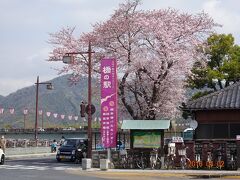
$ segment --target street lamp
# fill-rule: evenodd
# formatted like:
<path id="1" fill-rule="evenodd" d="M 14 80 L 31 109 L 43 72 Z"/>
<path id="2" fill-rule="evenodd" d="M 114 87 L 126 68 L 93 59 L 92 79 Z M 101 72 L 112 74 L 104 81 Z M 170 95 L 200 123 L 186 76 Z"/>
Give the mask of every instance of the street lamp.
<path id="1" fill-rule="evenodd" d="M 91 95 L 92 90 L 91 85 L 91 76 L 92 66 L 91 59 L 92 53 L 94 53 L 91 49 L 91 44 L 89 41 L 88 51 L 82 52 L 74 52 L 66 53 L 63 57 L 62 62 L 63 60 L 63 63 L 69 64 L 73 63 L 73 56 L 71 55 L 77 54 L 75 55 L 79 54 L 83 55 L 84 54 L 88 54 L 88 107 L 87 111 L 88 117 L 88 127 L 87 131 L 88 137 L 88 145 L 87 158 L 91 158 L 92 156 L 92 124 L 91 126 L 92 118 Z"/>
<path id="2" fill-rule="evenodd" d="M 46 82 L 39 82 L 39 76 L 37 76 L 37 82 L 35 83 L 36 85 L 36 101 L 35 116 L 35 137 L 36 145 L 37 147 L 37 142 L 38 138 L 37 133 L 38 135 L 38 99 L 39 85 L 44 84 L 45 84 L 47 89 L 50 90 L 54 89 L 53 88 L 52 83 Z"/>

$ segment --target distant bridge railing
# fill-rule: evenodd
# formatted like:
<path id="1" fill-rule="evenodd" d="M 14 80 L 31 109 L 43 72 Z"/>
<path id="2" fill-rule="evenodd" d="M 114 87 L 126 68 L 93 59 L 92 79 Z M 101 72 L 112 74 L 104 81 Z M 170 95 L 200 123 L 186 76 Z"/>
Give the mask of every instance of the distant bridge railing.
<path id="1" fill-rule="evenodd" d="M 52 143 L 54 139 L 54 138 L 50 136 L 44 137 L 44 139 L 39 139 L 36 146 L 36 140 L 27 137 L 26 140 L 24 136 L 24 139 L 20 139 L 21 136 L 18 137 L 19 134 L 33 134 L 35 130 L 29 129 L 9 129 L 7 133 L 5 130 L 2 134 L 0 129 L 0 135 L 5 135 L 7 141 L 6 143 L 6 147 L 9 148 L 16 148 L 23 147 L 21 148 L 34 147 L 49 147 Z M 93 145 L 92 149 L 97 149 L 101 148 L 101 135 L 99 129 L 94 129 L 93 127 L 92 132 L 92 145 Z M 68 133 L 73 134 L 81 132 L 85 134 L 87 134 L 87 133 L 86 129 L 81 129 L 69 130 L 59 129 L 51 130 L 47 129 L 47 131 L 39 132 L 40 133 L 52 134 L 61 132 L 65 137 L 65 133 L 68 134 Z M 117 136 L 117 140 L 118 142 L 122 142 L 124 144 L 126 148 L 130 148 L 130 133 L 128 132 L 119 131 Z M 11 133 L 15 134 L 16 137 L 9 137 Z M 61 139 L 57 140 L 57 143 L 60 144 L 60 140 Z"/>
<path id="2" fill-rule="evenodd" d="M 39 127 L 38 132 L 59 132 L 74 131 L 86 131 L 87 129 L 87 127 L 81 128 L 73 128 L 69 127 L 71 128 L 46 128 L 44 129 L 40 128 Z M 32 129 L 23 129 L 19 128 L 16 128 L 12 129 L 0 129 L 0 133 L 31 133 L 35 132 L 35 129 L 31 128 Z M 99 130 L 97 127 L 96 129 L 92 129 L 95 131 L 99 131 Z"/>
<path id="3" fill-rule="evenodd" d="M 50 140 L 38 140 L 37 144 L 36 146 L 36 142 L 35 140 L 25 139 L 7 139 L 6 142 L 6 148 L 15 148 L 20 147 L 24 148 L 31 147 L 47 147 L 51 145 L 52 143 L 52 141 Z"/>

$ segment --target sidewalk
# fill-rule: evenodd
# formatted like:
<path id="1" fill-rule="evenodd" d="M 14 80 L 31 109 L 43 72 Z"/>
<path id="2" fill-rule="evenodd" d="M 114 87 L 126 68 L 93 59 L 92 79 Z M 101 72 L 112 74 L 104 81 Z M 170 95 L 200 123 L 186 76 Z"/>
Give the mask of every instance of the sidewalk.
<path id="1" fill-rule="evenodd" d="M 210 175 L 208 174 L 217 175 L 239 175 L 240 177 L 240 171 L 236 170 L 235 171 L 225 170 L 189 170 L 191 169 L 187 170 L 177 169 L 178 170 L 173 169 L 173 170 L 161 170 L 144 169 L 145 170 L 139 169 L 110 169 L 103 171 L 105 170 L 101 170 L 98 168 L 92 168 L 87 170 L 83 170 L 81 171 L 94 172 L 104 172 L 109 173 L 113 172 L 124 173 L 160 173 L 164 173 L 177 174 L 175 173 L 182 174 L 186 174 L 203 175 Z"/>
<path id="2" fill-rule="evenodd" d="M 139 169 L 110 169 L 106 171 L 103 171 L 98 168 L 92 168 L 88 170 L 82 170 L 76 169 L 68 171 L 69 173 L 83 176 L 87 176 L 114 179 L 137 179 L 139 180 L 162 178 L 170 177 L 179 179 L 183 178 L 184 179 L 195 179 L 216 178 L 225 178 L 236 179 L 240 179 L 240 171 L 210 170 L 153 170 L 147 169 L 143 170 Z"/>

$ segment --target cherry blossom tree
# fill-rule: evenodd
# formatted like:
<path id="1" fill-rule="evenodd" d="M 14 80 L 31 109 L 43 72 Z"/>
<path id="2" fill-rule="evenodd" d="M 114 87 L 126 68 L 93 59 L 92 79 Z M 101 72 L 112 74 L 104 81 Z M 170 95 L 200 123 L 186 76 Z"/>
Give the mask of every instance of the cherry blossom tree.
<path id="1" fill-rule="evenodd" d="M 55 46 L 50 56 L 50 60 L 60 59 L 66 52 L 73 51 L 82 51 L 87 49 L 90 40 L 92 47 L 95 52 L 94 57 L 94 69 L 97 73 L 99 69 L 99 62 L 102 57 L 113 57 L 117 59 L 119 78 L 119 95 L 120 103 L 133 119 L 147 119 L 170 118 L 175 117 L 178 112 L 178 106 L 184 99 L 184 92 L 185 94 L 184 84 L 186 76 L 189 75 L 192 66 L 195 61 L 202 58 L 203 54 L 198 48 L 203 46 L 206 39 L 213 31 L 213 28 L 218 25 L 204 12 L 194 15 L 185 13 L 181 13 L 177 10 L 173 9 L 165 9 L 144 11 L 138 9 L 140 2 L 140 0 L 128 1 L 120 6 L 108 20 L 94 25 L 92 32 L 86 33 L 77 38 L 73 36 L 74 28 L 66 28 L 57 33 L 51 34 L 50 43 Z M 65 66 L 60 72 L 63 73 L 72 71 L 74 75 L 72 80 L 78 80 L 78 77 L 86 71 L 87 61 L 86 57 L 80 56 L 81 61 L 77 61 L 70 65 Z"/>

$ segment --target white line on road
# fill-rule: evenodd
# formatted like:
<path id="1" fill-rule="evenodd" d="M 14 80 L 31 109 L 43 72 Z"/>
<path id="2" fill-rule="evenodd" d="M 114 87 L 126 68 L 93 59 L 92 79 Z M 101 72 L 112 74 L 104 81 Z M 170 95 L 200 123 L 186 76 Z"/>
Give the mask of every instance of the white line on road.
<path id="1" fill-rule="evenodd" d="M 2 165 L 1 164 L 0 169 L 12 169 L 27 170 L 42 170 L 40 171 L 45 170 L 55 170 L 59 171 L 68 170 L 76 169 L 78 168 L 74 168 L 69 166 L 59 166 L 55 167 L 43 166 L 34 166 L 18 165 Z"/>

